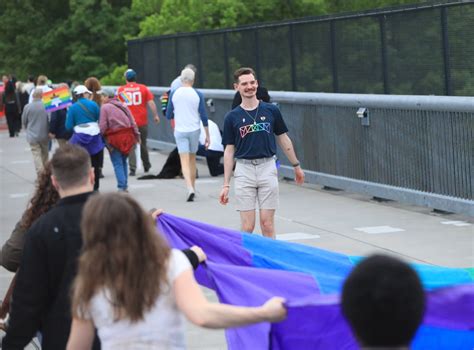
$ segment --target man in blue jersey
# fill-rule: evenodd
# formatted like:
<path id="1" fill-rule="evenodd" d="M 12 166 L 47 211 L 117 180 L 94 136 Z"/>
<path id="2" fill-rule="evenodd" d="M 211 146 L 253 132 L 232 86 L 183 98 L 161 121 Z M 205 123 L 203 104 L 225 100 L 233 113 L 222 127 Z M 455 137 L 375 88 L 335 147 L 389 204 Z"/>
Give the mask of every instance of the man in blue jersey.
<path id="1" fill-rule="evenodd" d="M 258 203 L 261 230 L 263 235 L 275 239 L 274 220 L 275 211 L 278 206 L 278 179 L 275 159 L 277 142 L 294 168 L 296 184 L 304 183 L 304 174 L 295 153 L 292 142 L 287 134 L 288 130 L 279 109 L 275 105 L 257 100 L 256 93 L 258 85 L 255 73 L 252 68 L 240 68 L 234 74 L 234 89 L 238 91 L 242 98 L 242 103 L 227 114 L 224 123 L 224 133 L 222 142 L 225 147 L 224 156 L 224 182 L 219 199 L 221 204 L 226 205 L 229 200 L 228 195 L 230 187 L 230 180 L 235 157 L 236 163 L 234 175 L 235 194 L 237 210 L 240 212 L 242 231 L 247 232 L 253 232 L 256 219 L 256 203 Z"/>

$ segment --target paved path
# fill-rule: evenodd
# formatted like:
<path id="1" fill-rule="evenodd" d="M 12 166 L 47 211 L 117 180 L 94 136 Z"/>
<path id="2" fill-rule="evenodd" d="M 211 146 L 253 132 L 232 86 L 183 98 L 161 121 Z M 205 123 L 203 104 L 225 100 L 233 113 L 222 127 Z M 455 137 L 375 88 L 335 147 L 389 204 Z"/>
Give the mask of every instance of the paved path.
<path id="1" fill-rule="evenodd" d="M 456 215 L 433 214 L 429 209 L 403 205 L 395 202 L 379 203 L 368 197 L 341 191 L 326 191 L 317 186 L 307 185 L 300 187 L 282 180 L 280 190 L 280 208 L 277 212 L 276 227 L 278 238 L 353 255 L 365 255 L 376 251 L 394 254 L 411 261 L 455 267 L 474 267 L 474 219 Z M 197 200 L 192 203 L 185 202 L 186 194 L 184 179 L 139 181 L 134 178 L 130 179 L 130 193 L 146 208 L 163 208 L 172 214 L 230 228 L 239 229 L 239 217 L 232 203 L 225 207 L 218 203 L 218 196 L 223 178 L 210 178 L 205 161 L 198 160 L 198 168 L 200 177 L 197 181 Z M 19 138 L 10 139 L 6 131 L 1 130 L 0 138 L 0 242 L 6 240 L 27 204 L 34 187 L 35 173 L 32 157 L 23 132 Z M 226 349 L 223 331 L 203 330 L 189 325 L 187 333 L 189 349 L 198 350 Z M 105 179 L 101 179 L 101 192 L 115 191 L 115 179 L 108 154 L 104 162 Z M 167 154 L 159 151 L 151 151 L 152 173 L 158 173 L 165 161 Z M 4 294 L 13 275 L 0 267 L 0 299 Z M 215 298 L 211 291 L 205 291 L 211 300 Z"/>

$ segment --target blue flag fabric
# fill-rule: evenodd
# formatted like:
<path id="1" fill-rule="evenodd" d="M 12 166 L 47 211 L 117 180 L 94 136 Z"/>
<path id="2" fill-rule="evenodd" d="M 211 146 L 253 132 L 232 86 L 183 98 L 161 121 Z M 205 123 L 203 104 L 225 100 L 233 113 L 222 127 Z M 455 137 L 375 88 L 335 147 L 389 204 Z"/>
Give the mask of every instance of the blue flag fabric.
<path id="1" fill-rule="evenodd" d="M 162 214 L 158 219 L 158 228 L 173 247 L 181 249 L 198 244 L 208 255 L 207 263 L 199 267 L 195 274 L 198 282 L 214 290 L 222 303 L 249 306 L 259 306 L 272 296 L 282 296 L 287 300 L 288 318 L 277 324 L 264 323 L 226 330 L 226 337 L 229 350 L 246 349 L 358 349 L 356 342 L 340 310 L 339 295 L 344 280 L 354 265 L 362 258 L 349 256 L 303 245 L 278 241 L 176 217 L 168 214 Z M 412 349 L 474 349 L 474 343 L 474 286 L 472 274 L 468 269 L 457 269 L 415 264 L 412 265 L 419 274 L 427 293 L 427 311 L 423 322 L 412 345 Z"/>

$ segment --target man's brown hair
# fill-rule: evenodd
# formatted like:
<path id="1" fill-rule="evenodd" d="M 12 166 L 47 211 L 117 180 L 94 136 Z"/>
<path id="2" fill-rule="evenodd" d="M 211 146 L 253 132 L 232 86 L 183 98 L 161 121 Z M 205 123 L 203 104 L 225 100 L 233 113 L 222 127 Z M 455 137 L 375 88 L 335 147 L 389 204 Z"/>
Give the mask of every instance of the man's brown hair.
<path id="1" fill-rule="evenodd" d="M 51 160 L 52 168 L 52 173 L 61 187 L 61 188 L 66 189 L 86 184 L 88 179 L 91 166 L 90 157 L 87 151 L 83 148 L 79 146 L 70 144 L 67 144 L 57 149 Z"/>
<path id="2" fill-rule="evenodd" d="M 79 261 L 78 273 L 74 282 L 72 312 L 74 316 L 82 318 L 87 315 L 91 300 L 97 292 L 107 290 L 114 312 L 115 321 L 125 319 L 135 322 L 142 320 L 146 313 L 154 306 L 159 295 L 171 288 L 167 279 L 167 272 L 170 249 L 163 237 L 157 233 L 152 217 L 142 209 L 138 202 L 126 194 L 111 193 L 103 195 L 95 195 L 90 197 L 84 208 L 81 223 L 81 230 L 84 243 Z"/>
<path id="3" fill-rule="evenodd" d="M 234 79 L 234 81 L 237 85 L 239 82 L 239 80 L 240 76 L 249 74 L 253 74 L 256 80 L 256 76 L 255 72 L 252 68 L 248 67 L 241 67 L 235 71 L 233 75 Z"/>

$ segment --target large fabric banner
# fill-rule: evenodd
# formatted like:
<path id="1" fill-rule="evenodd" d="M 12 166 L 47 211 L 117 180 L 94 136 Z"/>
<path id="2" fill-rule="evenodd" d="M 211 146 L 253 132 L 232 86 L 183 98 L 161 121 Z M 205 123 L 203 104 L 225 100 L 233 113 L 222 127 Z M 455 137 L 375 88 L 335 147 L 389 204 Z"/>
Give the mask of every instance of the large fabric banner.
<path id="1" fill-rule="evenodd" d="M 275 324 L 264 323 L 226 330 L 226 337 L 229 350 L 258 349 L 288 350 L 299 349 L 358 349 L 356 342 L 340 310 L 339 295 L 344 279 L 361 257 L 350 256 L 303 245 L 273 240 L 259 236 L 213 226 L 162 213 L 157 220 L 158 230 L 166 237 L 172 247 L 183 249 L 198 244 L 206 253 L 209 260 L 196 271 L 196 277 L 199 283 L 212 289 L 217 293 L 220 302 L 237 305 L 259 306 L 272 296 L 281 296 L 287 299 L 288 316 L 285 321 Z M 412 349 L 474 349 L 474 269 L 436 267 L 429 265 L 413 264 L 421 279 L 427 294 L 427 310 L 424 320 L 412 345 Z"/>

